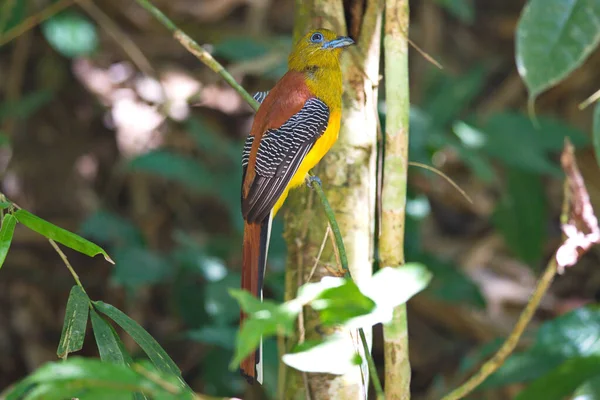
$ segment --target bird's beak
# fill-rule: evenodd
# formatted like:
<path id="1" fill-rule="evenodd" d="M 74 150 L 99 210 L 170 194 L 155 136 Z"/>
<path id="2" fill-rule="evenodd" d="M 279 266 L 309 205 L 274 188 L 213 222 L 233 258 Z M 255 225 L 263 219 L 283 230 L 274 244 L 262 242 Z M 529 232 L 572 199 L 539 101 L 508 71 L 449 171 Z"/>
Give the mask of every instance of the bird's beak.
<path id="1" fill-rule="evenodd" d="M 341 36 L 334 39 L 332 40 L 324 43 L 322 47 L 326 49 L 330 49 L 341 48 L 349 46 L 355 43 L 354 40 L 349 37 Z"/>

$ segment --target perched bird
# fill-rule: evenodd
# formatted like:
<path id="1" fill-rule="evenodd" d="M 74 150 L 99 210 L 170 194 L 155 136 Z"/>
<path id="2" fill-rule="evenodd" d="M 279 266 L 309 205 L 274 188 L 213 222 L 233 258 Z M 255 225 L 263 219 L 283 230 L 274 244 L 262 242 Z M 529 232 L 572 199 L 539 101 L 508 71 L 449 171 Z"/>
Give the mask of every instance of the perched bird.
<path id="1" fill-rule="evenodd" d="M 254 96 L 261 104 L 256 115 L 249 135 L 246 140 L 243 151 L 242 210 L 244 221 L 244 232 L 242 258 L 242 288 L 262 299 L 262 291 L 270 233 L 271 221 L 284 202 L 290 189 L 302 185 L 310 169 L 314 167 L 328 151 L 337 139 L 340 126 L 342 93 L 342 78 L 339 60 L 342 49 L 354 43 L 351 38 L 337 35 L 328 29 L 317 29 L 309 32 L 295 44 L 288 59 L 288 71 L 269 92 L 259 92 Z M 241 371 L 249 382 L 262 381 L 261 347 L 241 363 Z M 241 319 L 242 325 L 246 316 L 242 312 Z"/>

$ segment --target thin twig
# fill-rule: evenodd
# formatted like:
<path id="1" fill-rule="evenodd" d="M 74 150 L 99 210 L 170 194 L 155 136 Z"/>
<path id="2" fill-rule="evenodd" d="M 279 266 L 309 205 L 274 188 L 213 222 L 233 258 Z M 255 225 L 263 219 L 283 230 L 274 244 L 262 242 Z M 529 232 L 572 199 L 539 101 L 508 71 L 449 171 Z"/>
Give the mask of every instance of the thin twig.
<path id="1" fill-rule="evenodd" d="M 537 286 L 525 309 L 522 312 L 512 332 L 495 355 L 481 367 L 479 371 L 466 382 L 446 396 L 441 400 L 457 400 L 462 398 L 470 393 L 488 377 L 502 366 L 506 359 L 515 349 L 525 329 L 538 307 L 541 300 L 552 282 L 557 270 L 556 258 L 553 256 L 549 262 L 544 273 L 538 282 Z"/>
<path id="2" fill-rule="evenodd" d="M 378 380 L 378 375 L 376 367 L 374 361 L 372 357 L 367 357 L 367 363 L 369 371 L 369 375 L 376 378 L 372 380 L 378 400 L 382 400 L 385 398 L 383 388 L 381 387 L 381 383 L 379 379 Z M 369 349 L 368 344 L 363 330 L 359 328 L 359 333 L 362 344 L 365 349 Z"/>
<path id="3" fill-rule="evenodd" d="M 18 25 L 13 28 L 0 38 L 0 46 L 4 45 L 44 21 L 72 4 L 75 0 L 60 0 L 57 2 L 52 4 L 37 14 L 31 16 Z"/>
<path id="4" fill-rule="evenodd" d="M 450 184 L 469 202 L 473 204 L 472 199 L 467 195 L 465 191 L 458 186 L 453 180 L 441 171 L 435 168 L 422 163 L 410 161 L 407 163 L 412 166 L 419 167 L 428 170 L 437 174 L 446 180 Z"/>
<path id="5" fill-rule="evenodd" d="M 587 99 L 578 105 L 578 107 L 581 111 L 582 110 L 586 108 L 593 103 L 599 100 L 600 100 L 600 89 L 594 93 Z"/>
<path id="6" fill-rule="evenodd" d="M 214 57 L 184 32 L 177 27 L 174 23 L 148 0 L 136 0 L 138 4 L 149 12 L 164 26 L 173 34 L 174 38 L 188 50 L 192 54 L 197 57 L 200 61 L 222 77 L 254 110 L 258 110 L 259 104 L 233 77 Z"/>
<path id="7" fill-rule="evenodd" d="M 331 231 L 330 225 L 328 224 L 326 229 L 326 233 L 325 234 L 314 264 L 309 275 L 306 282 L 310 282 L 311 279 L 315 272 L 321 257 L 323 251 L 327 241 L 327 239 Z"/>
<path id="8" fill-rule="evenodd" d="M 85 289 L 82 284 L 77 273 L 75 271 L 68 260 L 66 256 L 63 252 L 58 246 L 54 240 L 50 239 L 48 239 L 48 240 L 52 246 L 59 255 L 70 272 L 74 279 L 77 285 L 81 288 L 84 293 L 86 293 Z"/>

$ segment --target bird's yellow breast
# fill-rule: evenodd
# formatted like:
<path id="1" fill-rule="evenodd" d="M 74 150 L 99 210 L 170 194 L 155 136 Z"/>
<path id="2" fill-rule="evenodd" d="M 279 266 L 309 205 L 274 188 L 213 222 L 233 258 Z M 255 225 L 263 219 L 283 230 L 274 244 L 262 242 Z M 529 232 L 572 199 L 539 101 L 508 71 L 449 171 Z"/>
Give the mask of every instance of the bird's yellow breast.
<path id="1" fill-rule="evenodd" d="M 305 182 L 307 174 L 322 158 L 329 150 L 337 140 L 340 128 L 341 114 L 341 110 L 333 110 L 330 115 L 327 128 L 323 134 L 316 142 L 304 159 L 296 172 L 291 179 L 288 185 L 273 208 L 272 216 L 274 217 L 286 199 L 290 189 L 300 186 Z"/>

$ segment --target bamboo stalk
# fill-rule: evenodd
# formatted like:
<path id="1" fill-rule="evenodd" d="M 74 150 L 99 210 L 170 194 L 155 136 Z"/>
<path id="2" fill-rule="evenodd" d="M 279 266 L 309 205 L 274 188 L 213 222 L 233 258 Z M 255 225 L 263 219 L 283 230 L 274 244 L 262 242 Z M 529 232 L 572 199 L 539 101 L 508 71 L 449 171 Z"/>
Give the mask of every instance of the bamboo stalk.
<path id="1" fill-rule="evenodd" d="M 404 235 L 408 156 L 409 88 L 408 75 L 408 42 L 407 37 L 409 22 L 409 9 L 408 0 L 388 0 L 386 3 L 384 37 L 384 52 L 386 95 L 386 131 L 384 137 L 383 177 L 381 195 L 381 231 L 379 239 L 380 266 L 401 267 L 404 263 Z M 409 358 L 406 306 L 402 305 L 395 310 L 393 320 L 384 326 L 385 388 L 386 399 L 410 400 L 410 384 L 411 372 Z"/>

